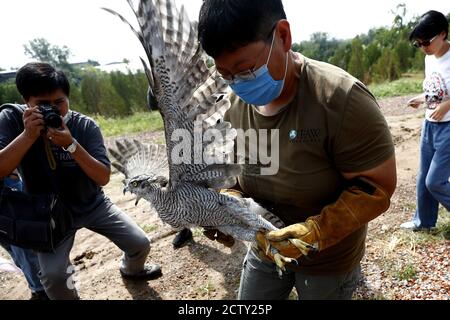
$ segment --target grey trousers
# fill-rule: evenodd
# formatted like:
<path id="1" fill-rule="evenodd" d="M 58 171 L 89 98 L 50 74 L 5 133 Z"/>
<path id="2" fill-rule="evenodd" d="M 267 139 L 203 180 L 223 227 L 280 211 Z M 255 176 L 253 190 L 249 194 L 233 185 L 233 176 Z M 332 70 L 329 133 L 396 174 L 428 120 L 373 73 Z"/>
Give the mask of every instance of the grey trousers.
<path id="1" fill-rule="evenodd" d="M 361 272 L 360 265 L 351 272 L 347 274 L 332 276 L 315 276 L 289 271 L 287 271 L 280 280 L 275 264 L 264 261 L 250 248 L 244 261 L 238 297 L 239 300 L 287 300 L 294 287 L 297 289 L 299 300 L 351 300 L 353 293 L 357 286 Z"/>
<path id="2" fill-rule="evenodd" d="M 53 300 L 66 300 L 79 299 L 78 293 L 75 287 L 73 280 L 74 269 L 70 261 L 69 255 L 74 243 L 76 230 L 86 228 L 96 233 L 103 235 L 119 247 L 124 253 L 120 268 L 122 272 L 129 274 L 137 273 L 143 269 L 147 257 L 150 250 L 150 242 L 146 235 L 136 223 L 116 206 L 109 201 L 104 201 L 96 210 L 82 217 L 74 217 L 74 230 L 73 235 L 66 240 L 57 248 L 55 253 L 38 253 L 39 263 L 41 269 L 39 275 L 42 284 L 49 298 Z"/>

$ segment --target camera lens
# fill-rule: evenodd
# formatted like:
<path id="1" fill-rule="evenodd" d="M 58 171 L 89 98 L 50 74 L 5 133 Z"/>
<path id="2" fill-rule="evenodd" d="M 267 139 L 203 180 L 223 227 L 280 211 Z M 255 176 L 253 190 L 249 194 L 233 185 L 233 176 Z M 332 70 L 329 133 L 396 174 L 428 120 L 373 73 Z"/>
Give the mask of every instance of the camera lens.
<path id="1" fill-rule="evenodd" d="M 45 106 L 40 106 L 40 110 L 44 118 L 44 120 L 45 126 L 53 128 L 61 128 L 62 126 L 62 120 L 61 120 L 59 112 L 57 108 L 49 105 L 43 105 Z"/>
<path id="2" fill-rule="evenodd" d="M 49 127 L 54 128 L 58 128 L 62 127 L 62 121 L 60 117 L 60 116 L 55 113 L 49 113 L 44 119 L 45 124 Z"/>

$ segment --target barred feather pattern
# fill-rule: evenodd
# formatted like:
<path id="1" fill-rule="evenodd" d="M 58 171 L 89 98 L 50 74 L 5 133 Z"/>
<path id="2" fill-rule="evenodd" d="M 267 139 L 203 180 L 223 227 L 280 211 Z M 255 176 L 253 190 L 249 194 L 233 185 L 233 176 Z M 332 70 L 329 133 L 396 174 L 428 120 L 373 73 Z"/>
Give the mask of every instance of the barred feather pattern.
<path id="1" fill-rule="evenodd" d="M 142 175 L 146 175 L 152 178 L 159 176 L 164 177 L 168 179 L 169 175 L 168 170 L 168 164 L 166 156 L 166 147 L 162 145 L 150 144 L 146 144 L 136 140 L 131 141 L 127 139 L 122 140 L 124 141 L 116 140 L 116 149 L 108 148 L 108 150 L 113 159 L 112 165 L 128 179 Z"/>
<path id="2" fill-rule="evenodd" d="M 131 0 L 127 0 L 135 14 L 139 27 L 138 31 L 119 14 L 109 9 L 107 11 L 117 16 L 131 28 L 142 44 L 146 52 L 149 65 L 142 59 L 149 83 L 149 100 L 155 103 L 163 118 L 167 150 L 166 160 L 169 170 L 169 181 L 160 178 L 160 165 L 148 165 L 147 161 L 161 161 L 151 158 L 146 160 L 141 157 L 140 146 L 127 145 L 121 158 L 120 151 L 114 154 L 119 157 L 118 168 L 131 178 L 125 187 L 139 198 L 144 198 L 152 204 L 163 221 L 176 228 L 199 226 L 207 228 L 215 228 L 240 240 L 253 241 L 258 230 L 276 230 L 275 226 L 260 215 L 268 212 L 252 200 L 231 197 L 211 190 L 230 187 L 236 183 L 236 178 L 241 172 L 241 166 L 231 164 L 236 132 L 229 123 L 223 121 L 224 115 L 231 105 L 228 99 L 228 86 L 222 81 L 215 79 L 206 65 L 204 53 L 197 40 L 197 25 L 190 22 L 183 6 L 178 12 L 173 0 L 140 0 L 136 11 Z M 223 144 L 203 142 L 201 151 L 211 157 L 212 163 L 221 160 L 220 164 L 197 163 L 193 151 L 191 162 L 187 164 L 175 164 L 172 160 L 172 154 L 178 142 L 171 139 L 175 130 L 182 130 L 192 138 L 197 127 L 195 123 L 200 121 L 203 132 L 213 129 L 222 135 Z"/>
<path id="3" fill-rule="evenodd" d="M 278 229 L 261 215 L 268 212 L 251 199 L 246 198 L 242 199 L 215 192 L 195 185 L 182 183 L 175 191 L 159 189 L 155 192 L 138 192 L 138 195 L 152 203 L 160 218 L 166 223 L 177 229 L 199 226 L 206 228 L 215 228 L 240 240 L 245 241 L 254 241 L 258 231 L 265 230 L 270 231 Z"/>

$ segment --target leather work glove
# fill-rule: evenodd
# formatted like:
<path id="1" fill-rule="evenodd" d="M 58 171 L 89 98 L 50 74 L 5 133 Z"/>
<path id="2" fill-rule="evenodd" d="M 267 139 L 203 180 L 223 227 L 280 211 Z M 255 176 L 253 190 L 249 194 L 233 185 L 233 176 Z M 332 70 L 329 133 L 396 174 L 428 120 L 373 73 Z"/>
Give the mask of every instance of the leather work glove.
<path id="1" fill-rule="evenodd" d="M 333 246 L 389 209 L 390 203 L 390 198 L 387 193 L 381 187 L 370 181 L 364 178 L 358 178 L 351 181 L 349 186 L 341 195 L 335 203 L 324 208 L 320 215 L 308 218 L 304 223 L 295 224 L 280 230 L 258 235 L 258 244 L 261 249 L 266 251 L 266 255 L 273 261 L 273 257 L 268 249 L 272 245 L 283 257 L 297 259 L 303 256 L 307 256 L 314 252 L 314 248 L 321 251 Z"/>
<path id="2" fill-rule="evenodd" d="M 274 248 L 284 257 L 296 260 L 303 256 L 311 258 L 319 251 L 317 241 L 315 241 L 315 230 L 311 227 L 309 222 L 305 222 L 292 225 L 277 231 L 273 231 L 268 233 L 258 232 L 256 239 L 258 246 L 258 252 L 260 257 L 273 262 L 277 262 L 270 248 Z"/>
<path id="3" fill-rule="evenodd" d="M 216 229 L 206 229 L 202 232 L 207 238 L 213 241 L 217 241 L 227 247 L 230 248 L 235 244 L 235 241 L 233 237 L 225 234 Z M 238 198 L 243 198 L 243 193 L 239 191 L 231 189 L 223 189 L 219 191 L 221 192 L 220 193 L 230 196 Z"/>

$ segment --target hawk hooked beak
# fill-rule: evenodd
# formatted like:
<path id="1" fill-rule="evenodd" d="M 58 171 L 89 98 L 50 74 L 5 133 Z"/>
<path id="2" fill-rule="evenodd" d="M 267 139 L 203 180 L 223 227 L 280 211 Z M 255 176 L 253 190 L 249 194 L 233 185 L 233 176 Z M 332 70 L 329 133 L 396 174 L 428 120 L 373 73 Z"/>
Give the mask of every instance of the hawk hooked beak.
<path id="1" fill-rule="evenodd" d="M 131 180 L 127 179 L 128 180 L 123 180 L 124 185 L 125 185 L 123 190 L 123 194 L 126 195 L 127 192 L 131 192 L 130 189 L 129 184 Z M 135 204 L 135 206 L 137 206 L 142 198 L 141 196 L 137 196 Z"/>
<path id="2" fill-rule="evenodd" d="M 143 197 L 137 196 L 135 204 L 135 206 L 137 206 L 142 198 Z"/>

